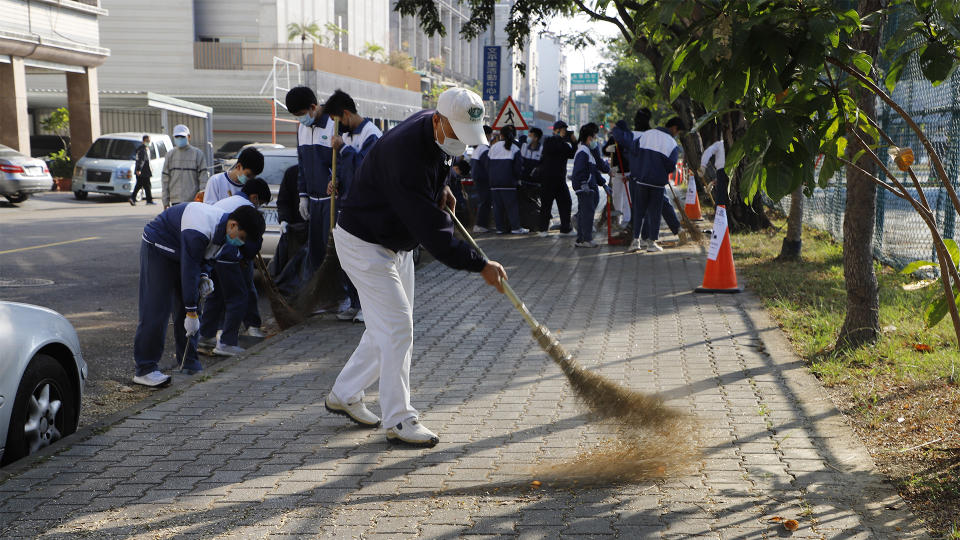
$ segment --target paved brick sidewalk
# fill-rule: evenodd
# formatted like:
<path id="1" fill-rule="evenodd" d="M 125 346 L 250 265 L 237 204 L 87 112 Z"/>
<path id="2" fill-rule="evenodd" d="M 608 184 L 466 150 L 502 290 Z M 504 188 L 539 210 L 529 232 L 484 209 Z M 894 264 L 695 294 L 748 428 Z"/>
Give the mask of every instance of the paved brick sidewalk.
<path id="1" fill-rule="evenodd" d="M 310 322 L 237 361 L 234 366 L 158 404 L 33 465 L 0 484 L 0 537 L 263 537 L 267 535 L 350 538 L 453 538 L 463 535 L 518 536 L 522 538 L 594 536 L 629 538 L 777 538 L 788 534 L 767 519 L 776 515 L 800 519 L 795 538 L 922 538 L 923 527 L 874 468 L 858 440 L 775 326 L 750 295 L 695 295 L 690 292 L 701 281 L 704 256 L 698 248 L 674 249 L 655 255 L 626 255 L 612 248 L 574 251 L 568 238 L 485 238 L 483 247 L 506 264 L 515 288 L 537 315 L 582 363 L 634 388 L 663 392 L 674 404 L 696 412 L 704 420 L 700 443 L 705 454 L 689 476 L 665 482 L 579 490 L 528 487 L 532 463 L 564 460 L 609 435 L 605 427 L 589 423 L 554 364 L 535 346 L 519 316 L 476 277 L 434 263 L 418 271 L 413 385 L 414 403 L 443 442 L 433 449 L 407 449 L 388 446 L 382 432 L 359 429 L 325 412 L 321 401 L 362 333 L 362 327 L 325 320 Z"/>

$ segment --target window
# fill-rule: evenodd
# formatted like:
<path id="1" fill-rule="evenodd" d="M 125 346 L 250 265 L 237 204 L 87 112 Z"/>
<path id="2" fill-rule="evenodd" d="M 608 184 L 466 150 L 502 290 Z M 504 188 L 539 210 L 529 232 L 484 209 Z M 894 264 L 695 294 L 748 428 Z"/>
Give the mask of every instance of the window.
<path id="1" fill-rule="evenodd" d="M 151 142 L 148 148 L 149 148 L 150 155 L 149 160 L 153 160 L 158 158 L 157 145 L 156 143 L 152 142 Z"/>
<path id="2" fill-rule="evenodd" d="M 162 143 L 155 142 L 153 143 L 157 150 L 157 156 L 160 158 L 166 157 L 165 156 L 167 152 L 167 148 L 166 145 Z"/>
<path id="3" fill-rule="evenodd" d="M 106 158 L 111 140 L 106 138 L 100 138 L 95 141 L 86 154 L 86 157 L 93 158 Z"/>

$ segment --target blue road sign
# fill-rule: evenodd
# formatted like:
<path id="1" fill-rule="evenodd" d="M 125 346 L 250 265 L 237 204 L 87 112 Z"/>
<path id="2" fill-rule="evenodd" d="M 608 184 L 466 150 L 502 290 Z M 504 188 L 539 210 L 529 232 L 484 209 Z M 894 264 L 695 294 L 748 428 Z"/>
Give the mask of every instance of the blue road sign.
<path id="1" fill-rule="evenodd" d="M 501 46 L 484 46 L 484 53 L 483 92 L 483 99 L 497 101 L 500 99 L 500 72 L 501 50 Z"/>

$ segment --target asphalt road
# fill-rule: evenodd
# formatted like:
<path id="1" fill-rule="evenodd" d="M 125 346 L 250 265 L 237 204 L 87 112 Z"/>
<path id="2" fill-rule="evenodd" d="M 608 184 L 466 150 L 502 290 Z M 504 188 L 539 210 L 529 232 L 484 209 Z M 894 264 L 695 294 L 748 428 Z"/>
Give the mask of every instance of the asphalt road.
<path id="1" fill-rule="evenodd" d="M 91 368 L 80 419 L 82 426 L 123 408 L 148 395 L 151 390 L 132 385 L 133 367 L 133 338 L 137 322 L 138 296 L 139 248 L 144 225 L 159 213 L 161 206 L 130 206 L 126 201 L 91 194 L 87 201 L 76 201 L 72 193 L 42 193 L 18 205 L 0 202 L 0 299 L 39 305 L 58 311 L 72 323 L 79 336 L 85 360 Z M 21 286 L 5 286 L 10 280 L 52 280 L 52 284 Z M 168 331 L 165 359 L 173 358 L 172 329 Z M 206 366 L 217 359 L 201 357 Z M 161 366 L 173 362 L 164 359 Z"/>

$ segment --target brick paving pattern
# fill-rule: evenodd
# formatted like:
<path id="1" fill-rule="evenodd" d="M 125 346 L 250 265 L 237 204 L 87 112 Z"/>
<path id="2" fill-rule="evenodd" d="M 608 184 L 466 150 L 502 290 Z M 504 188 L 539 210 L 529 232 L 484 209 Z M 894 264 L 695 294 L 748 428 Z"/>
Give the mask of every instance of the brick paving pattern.
<path id="1" fill-rule="evenodd" d="M 411 449 L 387 445 L 382 431 L 361 429 L 323 410 L 323 398 L 359 339 L 362 326 L 317 319 L 267 342 L 223 371 L 84 439 L 65 441 L 59 454 L 36 460 L 0 484 L 0 537 L 94 538 L 203 537 L 443 538 L 499 536 L 526 538 L 922 538 L 925 530 L 874 467 L 858 440 L 774 324 L 750 295 L 695 295 L 690 291 L 701 282 L 705 254 L 698 248 L 671 249 L 656 255 L 626 255 L 617 247 L 575 251 L 569 238 L 489 237 L 480 241 L 491 256 L 505 263 L 516 291 L 581 363 L 633 388 L 663 393 L 673 405 L 695 412 L 702 421 L 699 444 L 704 454 L 686 476 L 665 481 L 587 489 L 530 488 L 532 465 L 562 462 L 611 435 L 609 427 L 591 422 L 571 393 L 562 374 L 532 340 L 519 315 L 477 277 L 433 263 L 417 271 L 413 399 L 425 424 L 439 433 L 442 442 L 433 449 Z M 802 527 L 791 535 L 769 520 L 773 515 L 799 519 Z"/>

